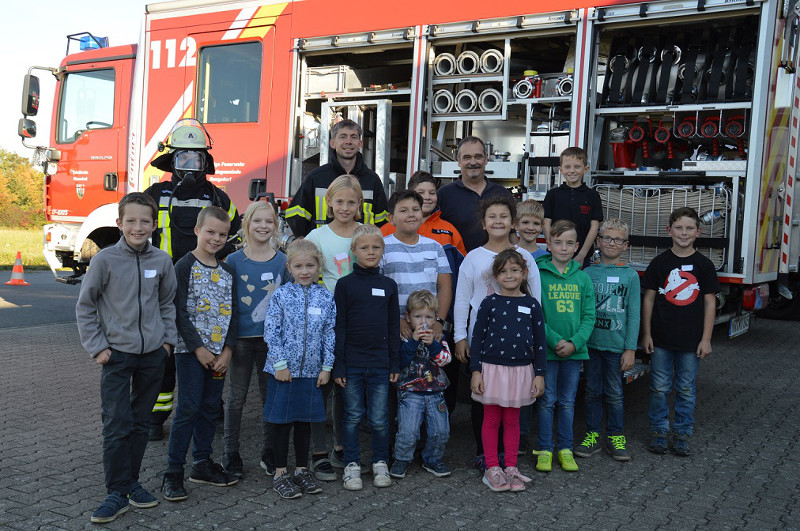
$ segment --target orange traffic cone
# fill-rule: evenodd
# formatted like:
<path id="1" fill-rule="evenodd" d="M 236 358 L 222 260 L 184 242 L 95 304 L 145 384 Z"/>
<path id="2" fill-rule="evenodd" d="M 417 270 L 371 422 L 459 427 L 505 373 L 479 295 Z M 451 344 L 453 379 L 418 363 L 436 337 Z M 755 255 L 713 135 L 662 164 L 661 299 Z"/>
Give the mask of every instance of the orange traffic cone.
<path id="1" fill-rule="evenodd" d="M 10 280 L 4 283 L 7 285 L 13 285 L 26 286 L 31 285 L 24 280 L 24 272 L 21 257 L 21 252 L 17 251 L 16 257 L 14 265 L 12 269 L 12 275 Z"/>

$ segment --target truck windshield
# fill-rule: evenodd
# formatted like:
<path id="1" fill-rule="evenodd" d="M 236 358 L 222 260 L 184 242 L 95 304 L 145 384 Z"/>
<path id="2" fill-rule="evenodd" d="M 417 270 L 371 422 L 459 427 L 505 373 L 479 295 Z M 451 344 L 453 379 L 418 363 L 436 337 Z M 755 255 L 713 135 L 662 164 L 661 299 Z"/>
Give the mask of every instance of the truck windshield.
<path id="1" fill-rule="evenodd" d="M 240 44 L 206 47 L 201 50 L 198 71 L 199 75 L 197 101 L 197 117 L 204 123 L 256 122 L 258 118 L 262 52 L 260 41 Z"/>
<path id="2" fill-rule="evenodd" d="M 57 143 L 63 143 L 74 142 L 85 130 L 108 128 L 112 127 L 114 111 L 115 75 L 113 68 L 81 72 L 69 73 L 62 84 L 58 116 Z"/>

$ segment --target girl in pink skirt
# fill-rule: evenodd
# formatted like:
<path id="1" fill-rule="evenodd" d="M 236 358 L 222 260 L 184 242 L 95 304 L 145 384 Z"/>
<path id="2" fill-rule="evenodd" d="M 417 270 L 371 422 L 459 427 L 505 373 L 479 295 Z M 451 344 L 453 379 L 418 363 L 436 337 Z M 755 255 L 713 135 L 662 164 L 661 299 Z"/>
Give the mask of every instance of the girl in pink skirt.
<path id="1" fill-rule="evenodd" d="M 472 398 L 482 403 L 484 408 L 482 436 L 486 465 L 483 481 L 492 491 L 522 491 L 531 480 L 517 470 L 517 453 L 520 435 L 519 408 L 531 404 L 543 393 L 546 362 L 545 330 L 541 304 L 529 294 L 526 280 L 528 273 L 526 260 L 515 249 L 507 249 L 497 254 L 492 264 L 492 274 L 499 287 L 498 292 L 486 297 L 480 304 L 473 332 L 470 361 Z M 503 426 L 503 441 L 505 452 L 505 469 L 500 469 L 498 454 L 498 436 L 501 422 Z"/>

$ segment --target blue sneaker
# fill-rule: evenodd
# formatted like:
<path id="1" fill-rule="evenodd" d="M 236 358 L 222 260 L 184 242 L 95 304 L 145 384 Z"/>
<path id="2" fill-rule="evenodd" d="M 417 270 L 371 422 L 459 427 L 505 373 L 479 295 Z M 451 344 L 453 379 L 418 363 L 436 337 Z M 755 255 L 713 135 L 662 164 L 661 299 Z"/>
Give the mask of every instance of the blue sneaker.
<path id="1" fill-rule="evenodd" d="M 668 448 L 668 433 L 662 430 L 658 430 L 651 433 L 651 441 L 648 447 L 648 450 L 653 453 L 661 455 L 665 454 Z"/>
<path id="2" fill-rule="evenodd" d="M 423 468 L 430 473 L 437 477 L 446 477 L 451 474 L 451 470 L 441 461 L 436 463 L 423 463 Z"/>
<path id="3" fill-rule="evenodd" d="M 141 485 L 138 481 L 131 484 L 130 491 L 128 496 L 130 505 L 131 505 L 137 508 L 152 508 L 159 504 L 157 498 L 141 486 Z"/>
<path id="4" fill-rule="evenodd" d="M 119 492 L 113 492 L 106 498 L 92 515 L 90 521 L 93 523 L 106 523 L 114 521 L 120 515 L 129 510 L 129 501 L 127 497 L 121 496 Z"/>
<path id="5" fill-rule="evenodd" d="M 481 454 L 474 457 L 473 463 L 473 467 L 477 469 L 482 473 L 485 473 L 486 469 L 485 458 L 484 454 Z"/>
<path id="6" fill-rule="evenodd" d="M 409 468 L 411 463 L 408 461 L 395 460 L 392 465 L 389 471 L 389 475 L 394 478 L 400 479 L 404 478 Z"/>

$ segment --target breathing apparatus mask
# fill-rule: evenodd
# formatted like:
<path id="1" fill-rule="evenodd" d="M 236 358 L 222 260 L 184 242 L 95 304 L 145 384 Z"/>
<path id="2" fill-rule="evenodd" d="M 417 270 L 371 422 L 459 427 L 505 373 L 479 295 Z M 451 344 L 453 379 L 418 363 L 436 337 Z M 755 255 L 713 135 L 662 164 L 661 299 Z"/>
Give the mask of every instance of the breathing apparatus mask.
<path id="1" fill-rule="evenodd" d="M 196 182 L 204 175 L 206 167 L 206 155 L 203 151 L 178 150 L 173 153 L 173 172 L 181 181 Z"/>
<path id="2" fill-rule="evenodd" d="M 204 125 L 196 119 L 188 118 L 179 120 L 173 127 L 164 142 L 159 142 L 158 146 L 159 152 L 168 151 L 155 159 L 151 164 L 156 168 L 173 173 L 173 175 L 179 178 L 181 183 L 196 183 L 202 181 L 205 175 L 215 174 L 213 159 L 209 152 L 212 146 L 213 142 Z"/>

